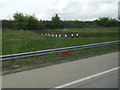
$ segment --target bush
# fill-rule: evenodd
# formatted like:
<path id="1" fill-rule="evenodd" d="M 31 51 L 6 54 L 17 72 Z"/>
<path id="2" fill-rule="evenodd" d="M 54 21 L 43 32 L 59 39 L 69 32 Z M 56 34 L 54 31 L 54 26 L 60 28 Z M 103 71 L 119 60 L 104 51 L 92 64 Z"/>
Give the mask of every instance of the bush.
<path id="1" fill-rule="evenodd" d="M 102 17 L 97 20 L 96 21 L 98 25 L 105 27 L 117 27 L 118 25 L 118 21 L 115 19 L 114 19 L 107 17 Z"/>

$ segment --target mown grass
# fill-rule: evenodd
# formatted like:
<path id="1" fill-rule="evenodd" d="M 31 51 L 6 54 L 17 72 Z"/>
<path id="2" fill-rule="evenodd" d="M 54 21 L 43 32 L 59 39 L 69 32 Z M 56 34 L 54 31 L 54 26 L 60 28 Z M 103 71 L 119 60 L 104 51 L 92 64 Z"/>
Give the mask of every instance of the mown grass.
<path id="1" fill-rule="evenodd" d="M 59 38 L 48 36 L 42 36 L 38 33 L 30 31 L 16 31 L 10 30 L 8 31 L 3 31 L 2 38 L 3 38 L 2 43 L 2 51 L 3 51 L 2 53 L 3 55 L 10 54 L 25 52 L 35 51 L 48 49 L 59 48 L 64 47 L 75 46 L 88 44 L 97 43 L 111 41 L 117 40 L 117 36 L 115 37 L 87 37 L 71 38 L 63 38 L 65 37 Z M 112 31 L 113 30 L 109 31 L 112 32 Z M 113 31 L 114 33 L 114 30 Z"/>

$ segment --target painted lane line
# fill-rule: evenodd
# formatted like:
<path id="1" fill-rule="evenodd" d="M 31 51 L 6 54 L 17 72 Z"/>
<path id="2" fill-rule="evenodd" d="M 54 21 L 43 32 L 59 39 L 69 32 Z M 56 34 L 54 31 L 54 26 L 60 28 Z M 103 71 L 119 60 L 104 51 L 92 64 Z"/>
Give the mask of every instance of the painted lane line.
<path id="1" fill-rule="evenodd" d="M 78 80 L 72 81 L 74 82 L 66 83 L 66 84 L 55 87 L 53 88 L 64 88 L 71 85 L 79 83 L 83 81 L 88 80 L 95 77 L 108 73 L 119 69 L 120 67 L 116 67 L 116 68 L 111 69 L 97 74 L 86 77 Z"/>

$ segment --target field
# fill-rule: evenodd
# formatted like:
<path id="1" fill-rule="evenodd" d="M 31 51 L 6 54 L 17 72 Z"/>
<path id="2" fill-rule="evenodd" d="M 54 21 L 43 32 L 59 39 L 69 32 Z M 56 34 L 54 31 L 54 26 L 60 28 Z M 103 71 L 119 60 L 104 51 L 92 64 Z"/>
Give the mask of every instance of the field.
<path id="1" fill-rule="evenodd" d="M 22 31 L 8 30 L 4 30 L 3 33 L 3 38 L 2 36 L 3 40 L 2 42 L 3 46 L 2 44 L 3 48 L 2 46 L 3 51 L 2 53 L 3 55 L 10 54 L 25 52 L 34 51 L 49 49 L 65 47 L 74 46 L 82 45 L 87 44 L 97 43 L 102 42 L 112 41 L 117 40 L 117 28 L 99 28 L 95 29 L 91 28 L 87 28 L 83 29 L 71 29 L 55 30 L 51 30 L 51 32 L 62 32 L 60 33 L 65 32 L 63 33 L 68 32 L 76 32 L 76 31 L 80 33 L 81 33 L 81 36 L 83 33 L 87 33 L 88 35 L 87 37 L 71 38 L 66 38 L 62 37 L 62 38 L 57 37 L 56 39 L 56 37 L 46 36 L 41 36 L 40 33 L 38 33 L 30 31 Z M 92 34 L 94 33 L 95 36 L 92 37 L 92 36 L 89 37 L 89 35 L 93 35 Z M 100 36 L 100 32 L 101 34 L 102 32 L 101 37 L 96 34 L 99 34 Z M 112 37 L 111 35 L 112 33 Z M 102 36 L 103 35 L 105 36 Z"/>

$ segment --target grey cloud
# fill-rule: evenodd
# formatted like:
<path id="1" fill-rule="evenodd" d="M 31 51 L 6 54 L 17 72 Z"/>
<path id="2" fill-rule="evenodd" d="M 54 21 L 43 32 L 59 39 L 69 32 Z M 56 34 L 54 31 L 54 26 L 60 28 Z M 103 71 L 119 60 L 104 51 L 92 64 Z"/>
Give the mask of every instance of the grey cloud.
<path id="1" fill-rule="evenodd" d="M 32 14 L 36 14 L 37 18 L 42 19 L 46 19 L 50 20 L 53 15 L 55 15 L 55 13 L 58 13 L 60 15 L 61 19 L 67 20 L 68 19 L 83 20 L 88 19 L 90 20 L 98 18 L 98 17 L 107 16 L 115 18 L 117 17 L 118 13 L 117 8 L 118 10 L 117 4 L 118 6 L 118 0 L 83 0 L 51 0 L 33 0 L 12 0 L 12 3 L 7 0 L 3 0 L 2 3 L 0 0 L 0 7 L 2 7 L 3 9 L 0 8 L 0 12 L 1 10 L 2 12 L 0 15 L 0 17 L 4 18 L 6 17 L 7 19 L 9 14 L 10 15 L 17 11 L 20 11 L 24 13 Z M 62 4 L 63 2 L 63 6 Z M 58 5 L 59 4 L 61 5 Z"/>
<path id="2" fill-rule="evenodd" d="M 4 3 L 0 3 L 0 8 L 2 8 L 6 6 Z"/>
<path id="3" fill-rule="evenodd" d="M 105 1 L 101 0 L 101 2 L 97 2 L 93 1 L 95 2 L 91 2 L 84 4 L 80 3 L 82 2 L 79 2 L 75 1 L 77 2 L 69 1 L 69 2 L 66 7 L 65 6 L 61 12 L 60 10 L 56 8 L 48 10 L 46 14 L 48 14 L 48 18 L 50 14 L 51 15 L 52 15 L 56 13 L 59 13 L 62 19 L 73 19 L 77 20 L 80 19 L 78 20 L 85 19 L 83 20 L 88 19 L 95 19 L 100 17 L 105 16 L 116 18 L 117 16 L 117 9 L 116 5 L 117 7 L 117 3 L 116 1 L 118 0 L 114 0 L 108 1 L 109 0 Z"/>

